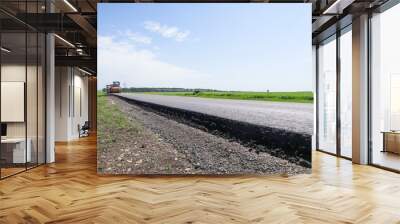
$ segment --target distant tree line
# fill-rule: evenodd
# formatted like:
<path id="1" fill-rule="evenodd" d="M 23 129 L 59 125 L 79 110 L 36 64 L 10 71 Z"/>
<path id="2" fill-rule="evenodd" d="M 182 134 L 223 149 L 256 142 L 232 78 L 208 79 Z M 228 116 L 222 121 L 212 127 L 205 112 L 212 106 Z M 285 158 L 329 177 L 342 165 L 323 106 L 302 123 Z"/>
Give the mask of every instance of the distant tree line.
<path id="1" fill-rule="evenodd" d="M 122 92 L 220 92 L 219 90 L 207 89 L 197 89 L 179 88 L 163 88 L 145 87 L 131 87 L 127 88 L 122 88 Z"/>

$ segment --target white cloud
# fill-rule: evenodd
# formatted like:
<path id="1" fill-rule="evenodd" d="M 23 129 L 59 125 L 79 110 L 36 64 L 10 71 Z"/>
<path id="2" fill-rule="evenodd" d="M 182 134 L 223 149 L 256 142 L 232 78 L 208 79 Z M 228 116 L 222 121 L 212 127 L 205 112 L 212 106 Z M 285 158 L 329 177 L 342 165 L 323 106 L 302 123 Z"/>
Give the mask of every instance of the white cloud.
<path id="1" fill-rule="evenodd" d="M 182 67 L 160 60 L 153 51 L 146 49 L 139 49 L 129 42 L 110 36 L 98 36 L 98 43 L 98 88 L 101 89 L 107 84 L 117 80 L 129 87 L 172 87 L 201 88 L 213 86 L 213 80 L 211 75 L 199 72 L 192 69 Z"/>
<path id="2" fill-rule="evenodd" d="M 190 31 L 187 30 L 183 31 L 182 31 L 178 28 L 173 26 L 163 25 L 158 22 L 152 21 L 145 21 L 144 24 L 144 28 L 152 32 L 154 32 L 158 33 L 164 37 L 169 38 L 171 38 L 179 42 L 183 41 L 190 35 Z"/>
<path id="3" fill-rule="evenodd" d="M 133 42 L 145 44 L 151 44 L 152 42 L 152 38 L 144 35 L 140 33 L 133 32 L 130 30 L 127 30 L 123 31 L 118 31 L 117 33 L 120 38 L 128 38 L 128 39 L 133 41 Z"/>

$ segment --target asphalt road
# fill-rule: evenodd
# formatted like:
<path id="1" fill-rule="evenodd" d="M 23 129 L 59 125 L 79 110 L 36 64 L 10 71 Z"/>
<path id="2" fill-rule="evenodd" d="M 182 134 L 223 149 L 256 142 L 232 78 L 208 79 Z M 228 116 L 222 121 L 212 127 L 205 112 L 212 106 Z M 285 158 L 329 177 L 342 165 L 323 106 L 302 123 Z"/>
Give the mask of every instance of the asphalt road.
<path id="1" fill-rule="evenodd" d="M 156 95 L 135 93 L 122 93 L 121 95 L 135 100 L 153 103 L 166 106 L 188 110 L 216 116 L 270 127 L 278 128 L 299 133 L 312 134 L 313 128 L 313 104 L 259 101 L 243 100 L 217 99 L 203 98 L 193 97 L 173 96 Z"/>

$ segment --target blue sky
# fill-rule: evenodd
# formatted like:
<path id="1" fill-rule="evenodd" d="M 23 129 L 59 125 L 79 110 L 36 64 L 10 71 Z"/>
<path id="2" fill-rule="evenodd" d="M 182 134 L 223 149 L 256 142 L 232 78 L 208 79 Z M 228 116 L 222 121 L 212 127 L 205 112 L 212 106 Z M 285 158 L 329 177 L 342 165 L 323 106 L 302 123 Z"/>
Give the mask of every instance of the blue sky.
<path id="1" fill-rule="evenodd" d="M 114 80 L 119 80 L 125 87 L 164 87 L 207 88 L 223 90 L 262 91 L 287 91 L 312 90 L 311 31 L 311 9 L 309 4 L 121 4 L 110 4 L 104 3 L 98 5 L 98 71 L 99 89 Z"/>

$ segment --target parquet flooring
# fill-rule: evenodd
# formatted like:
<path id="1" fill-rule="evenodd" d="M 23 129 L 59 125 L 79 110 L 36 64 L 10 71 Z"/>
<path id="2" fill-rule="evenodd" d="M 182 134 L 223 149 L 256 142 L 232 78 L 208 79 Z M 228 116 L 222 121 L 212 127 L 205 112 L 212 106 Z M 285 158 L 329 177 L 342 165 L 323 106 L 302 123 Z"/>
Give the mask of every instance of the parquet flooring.
<path id="1" fill-rule="evenodd" d="M 313 152 L 313 173 L 289 177 L 276 176 L 268 177 L 247 176 L 213 177 L 190 176 L 186 177 L 169 176 L 164 177 L 100 176 L 96 175 L 96 138 L 90 137 L 67 144 L 57 144 L 56 163 L 39 167 L 24 173 L 0 181 L 0 223 L 211 223 L 362 223 L 400 223 L 400 175 L 369 166 L 354 165 L 349 161 L 318 152 Z"/>

